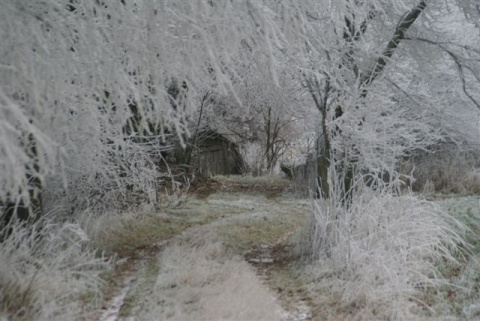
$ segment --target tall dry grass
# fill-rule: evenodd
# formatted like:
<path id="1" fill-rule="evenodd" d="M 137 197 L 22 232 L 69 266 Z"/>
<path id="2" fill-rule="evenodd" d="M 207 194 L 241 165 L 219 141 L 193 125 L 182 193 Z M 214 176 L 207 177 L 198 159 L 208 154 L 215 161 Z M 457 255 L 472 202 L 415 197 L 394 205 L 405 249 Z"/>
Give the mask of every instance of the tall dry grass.
<path id="1" fill-rule="evenodd" d="M 437 151 L 428 153 L 424 152 L 419 153 L 402 162 L 400 165 L 399 171 L 406 174 L 412 174 L 414 178 L 410 184 L 413 191 L 429 194 L 438 192 L 447 193 L 473 194 L 480 195 L 480 151 L 462 151 L 455 147 L 440 146 Z"/>
<path id="2" fill-rule="evenodd" d="M 32 226 L 14 225 L 10 236 L 4 240 L 0 247 L 0 316 L 6 320 L 77 320 L 83 313 L 83 306 L 87 304 L 94 304 L 101 297 L 100 288 L 102 282 L 98 275 L 110 267 L 110 262 L 99 255 L 89 245 L 89 238 L 83 229 L 76 223 L 54 223 L 53 219 L 44 219 Z"/>
<path id="3" fill-rule="evenodd" d="M 384 193 L 365 188 L 354 195 L 348 207 L 336 198 L 314 201 L 310 227 L 299 249 L 313 259 L 307 270 L 312 281 L 311 290 L 325 296 L 325 307 L 320 309 L 332 309 L 333 301 L 334 311 L 322 311 L 326 314 L 348 315 L 355 320 L 420 320 L 422 314 L 434 314 L 422 299 L 423 292 L 448 283 L 437 266 L 438 262 L 447 262 L 453 266 L 459 266 L 457 259 L 462 256 L 462 251 L 466 248 L 464 240 L 465 226 L 446 214 L 438 205 L 418 198 L 413 195 L 396 196 L 392 193 Z"/>

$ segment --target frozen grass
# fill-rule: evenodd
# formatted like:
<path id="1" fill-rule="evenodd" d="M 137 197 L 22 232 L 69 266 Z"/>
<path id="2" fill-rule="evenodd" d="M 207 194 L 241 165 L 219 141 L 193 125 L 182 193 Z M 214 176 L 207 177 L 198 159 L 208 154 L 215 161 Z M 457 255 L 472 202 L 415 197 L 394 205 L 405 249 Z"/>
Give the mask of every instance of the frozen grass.
<path id="1" fill-rule="evenodd" d="M 122 317 L 134 316 L 138 320 L 280 320 L 279 307 L 275 299 L 258 278 L 243 258 L 243 254 L 253 246 L 272 244 L 288 232 L 292 232 L 308 219 L 310 201 L 285 197 L 273 200 L 261 195 L 217 193 L 201 200 L 192 197 L 176 208 L 165 210 L 163 214 L 148 214 L 166 218 L 184 220 L 193 224 L 191 228 L 185 230 L 165 244 L 159 259 L 153 257 L 146 260 L 138 267 L 134 284 L 126 297 L 120 313 Z M 135 233 L 136 226 L 141 229 L 141 225 L 125 224 L 132 227 L 129 233 Z"/>
<path id="2" fill-rule="evenodd" d="M 101 293 L 107 294 L 116 287 L 117 280 L 111 279 L 115 276 L 111 270 L 112 264 L 98 254 L 103 253 L 108 257 L 125 257 L 134 255 L 137 250 L 162 240 L 166 240 L 192 226 L 199 225 L 229 214 L 225 212 L 225 207 L 192 198 L 177 207 L 165 208 L 158 213 L 152 207 L 144 206 L 133 211 L 110 213 L 99 216 L 85 212 L 78 217 L 78 223 L 52 224 L 54 218 L 57 222 L 59 217 L 53 217 L 27 229 L 16 227 L 11 237 L 0 244 L 0 316 L 4 316 L 11 320 L 77 320 L 81 315 L 93 313 L 88 303 L 102 302 Z M 230 213 L 236 213 L 234 208 Z"/>
<path id="3" fill-rule="evenodd" d="M 326 318 L 332 315 L 342 316 L 358 320 L 412 320 L 423 319 L 419 315 L 434 314 L 422 299 L 423 293 L 429 289 L 436 289 L 447 283 L 436 265 L 439 262 L 447 262 L 453 266 L 460 266 L 457 259 L 463 256 L 459 247 L 464 243 L 463 235 L 465 230 L 461 224 L 444 213 L 440 207 L 432 203 L 410 196 L 395 197 L 391 195 L 380 195 L 370 192 L 354 199 L 352 204 L 347 210 L 334 206 L 332 201 L 321 201 L 315 202 L 312 230 L 308 233 L 310 237 L 303 249 L 307 248 L 317 260 L 306 269 L 307 277 L 311 282 L 309 290 L 318 295 L 316 299 L 316 313 Z"/>
<path id="4" fill-rule="evenodd" d="M 88 244 L 89 240 L 86 234 L 79 225 L 70 223 L 56 224 L 47 221 L 28 228 L 15 226 L 12 234 L 0 246 L 0 315 L 9 320 L 76 320 L 83 314 L 83 305 L 96 302 L 100 297 L 100 291 L 101 281 L 98 275 L 110 267 L 110 263 L 92 251 Z"/>
<path id="5" fill-rule="evenodd" d="M 158 263 L 159 267 L 158 276 L 154 285 L 148 290 L 142 293 L 141 299 L 137 306 L 132 312 L 138 320 L 281 320 L 282 311 L 276 299 L 260 281 L 242 257 L 236 256 L 227 251 L 222 244 L 222 239 L 207 227 L 196 228 L 177 238 L 162 252 Z"/>
<path id="6" fill-rule="evenodd" d="M 82 225 L 88 233 L 95 247 L 109 255 L 118 255 L 123 258 L 132 255 L 135 250 L 172 237 L 193 226 L 205 224 L 216 219 L 244 211 L 246 207 L 251 207 L 253 203 L 247 199 L 241 200 L 227 194 L 222 194 L 207 200 L 202 200 L 192 197 L 184 200 L 176 206 L 155 209 L 149 206 L 140 207 L 134 210 L 120 213 L 107 213 L 100 217 L 84 215 Z"/>
<path id="7" fill-rule="evenodd" d="M 2 292 L 2 313 L 11 320 L 56 320 L 76 319 L 83 313 L 81 305 L 100 296 L 98 273 L 109 266 L 88 249 L 93 245 L 111 254 L 143 256 L 141 248 L 174 237 L 165 247 L 160 258 L 155 257 L 157 252 L 145 252 L 150 258 L 137 267 L 136 284 L 128 294 L 121 312 L 123 317 L 135 316 L 137 320 L 279 320 L 284 317 L 276 301 L 244 260 L 243 255 L 255 246 L 263 245 L 272 246 L 289 235 L 307 220 L 311 201 L 296 199 L 286 195 L 274 199 L 259 195 L 215 193 L 205 199 L 189 198 L 176 207 L 157 210 L 146 207 L 133 212 L 95 218 L 85 215 L 81 225 L 47 225 L 41 232 L 48 232 L 41 242 L 32 242 L 31 232 L 15 233 L 10 245 L 0 248 L 0 284 Z M 302 246 L 303 253 L 314 253 L 316 260 L 306 266 L 288 265 L 277 267 L 272 274 L 285 296 L 293 295 L 287 306 L 294 311 L 301 298 L 312 308 L 314 320 L 477 320 L 480 312 L 480 268 L 478 257 L 480 250 L 480 206 L 478 197 L 442 201 L 439 205 L 410 196 L 379 195 L 372 192 L 357 198 L 347 211 L 328 201 L 315 201 L 314 229 L 309 230 L 310 246 Z M 471 229 L 471 234 L 441 209 L 448 211 Z M 470 248 L 463 244 L 463 235 L 472 245 L 474 256 L 468 252 Z"/>
<path id="8" fill-rule="evenodd" d="M 435 320 L 476 320 L 480 319 L 480 197 L 455 197 L 443 200 L 438 202 L 448 213 L 465 224 L 469 229 L 466 235 L 466 240 L 469 245 L 467 254 L 458 258 L 461 263 L 460 267 L 443 262 L 439 262 L 439 268 L 449 280 L 449 286 L 444 286 L 434 291 L 425 292 L 425 300 L 434 307 L 436 313 L 432 319 Z"/>
<path id="9" fill-rule="evenodd" d="M 136 211 L 134 212 L 126 212 L 119 215 L 106 215 L 95 220 L 90 220 L 84 223 L 88 228 L 89 233 L 96 248 L 104 252 L 110 256 L 118 255 L 120 257 L 127 257 L 133 254 L 135 250 L 149 245 L 159 241 L 167 239 L 175 235 L 194 224 L 186 220 L 173 217 L 163 214 L 157 214 L 151 211 L 148 212 Z"/>
<path id="10" fill-rule="evenodd" d="M 269 188 L 275 187 L 282 188 L 286 187 L 290 184 L 289 180 L 277 175 L 254 176 L 252 175 L 237 175 L 225 176 L 219 175 L 214 177 L 211 179 L 222 182 L 242 184 L 247 185 L 251 187 L 256 187 L 254 186 Z"/>
<path id="11" fill-rule="evenodd" d="M 211 225 L 214 230 L 222 237 L 224 246 L 229 250 L 242 255 L 256 245 L 272 245 L 287 233 L 292 233 L 303 225 L 308 218 L 310 205 L 310 201 L 306 199 L 297 199 L 290 195 L 279 196 L 273 199 L 263 195 L 234 194 L 218 193 L 210 196 L 208 200 L 208 205 L 214 209 L 218 207 L 223 208 L 226 213 L 234 213 L 235 215 L 224 215 L 223 219 L 216 222 Z"/>
<path id="12" fill-rule="evenodd" d="M 253 214 L 237 217 L 233 220 L 225 220 L 215 225 L 216 231 L 223 237 L 225 246 L 236 253 L 243 254 L 251 250 L 253 246 L 265 245 L 271 246 L 288 234 L 292 234 L 308 221 L 308 212 L 307 201 L 299 201 L 291 200 L 269 205 L 270 208 L 257 209 Z"/>
<path id="13" fill-rule="evenodd" d="M 241 255 L 252 245 L 265 244 L 283 235 L 288 229 L 305 221 L 309 212 L 309 201 L 292 199 L 286 197 L 273 200 L 261 195 L 252 195 L 236 193 L 216 193 L 201 199 L 194 197 L 187 198 L 175 207 L 166 207 L 159 210 L 147 206 L 130 212 L 105 214 L 101 218 L 85 215 L 82 224 L 88 232 L 92 243 L 110 256 L 118 255 L 123 258 L 132 257 L 137 258 L 125 264 L 119 264 L 115 272 L 102 275 L 106 280 L 105 297 L 110 298 L 122 290 L 122 283 L 117 279 L 125 275 L 135 275 L 136 282 L 126 296 L 120 312 L 120 316 L 134 316 L 139 313 L 136 309 L 142 302 L 146 291 L 151 291 L 163 263 L 157 262 L 156 255 L 167 243 L 163 242 L 184 233 L 182 242 L 186 243 L 190 235 L 189 231 L 201 228 L 208 234 L 210 230 L 218 234 L 228 258 L 234 253 Z M 185 306 L 179 306 L 182 310 Z M 199 227 L 206 224 L 209 226 Z M 233 271 L 230 266 L 226 267 Z"/>

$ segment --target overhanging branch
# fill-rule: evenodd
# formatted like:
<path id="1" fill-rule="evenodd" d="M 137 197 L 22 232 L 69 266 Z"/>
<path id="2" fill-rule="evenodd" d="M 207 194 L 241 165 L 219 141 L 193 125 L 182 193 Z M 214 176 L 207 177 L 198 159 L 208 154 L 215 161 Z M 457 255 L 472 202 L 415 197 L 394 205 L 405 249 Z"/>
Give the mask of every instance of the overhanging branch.
<path id="1" fill-rule="evenodd" d="M 464 93 L 476 107 L 480 109 L 480 104 L 467 90 L 465 77 L 464 70 L 465 66 L 461 62 L 460 58 L 456 54 L 450 50 L 442 46 L 441 43 L 433 41 L 428 39 L 420 38 L 416 38 L 407 40 L 415 40 L 427 43 L 436 46 L 445 52 L 451 57 L 455 64 L 457 68 L 459 75 L 460 80 L 462 84 L 462 89 Z M 468 50 L 469 48 L 465 46 L 459 46 Z M 474 76 L 478 79 L 476 75 Z"/>
<path id="2" fill-rule="evenodd" d="M 401 42 L 401 41 L 405 39 L 405 35 L 407 31 L 418 18 L 427 6 L 427 0 L 422 0 L 419 4 L 402 18 L 397 27 L 395 31 L 393 36 L 387 45 L 381 56 L 379 56 L 375 64 L 372 72 L 366 77 L 365 77 L 361 83 L 361 87 L 367 87 L 382 73 L 386 66 L 388 61 L 393 55 L 395 51 Z"/>

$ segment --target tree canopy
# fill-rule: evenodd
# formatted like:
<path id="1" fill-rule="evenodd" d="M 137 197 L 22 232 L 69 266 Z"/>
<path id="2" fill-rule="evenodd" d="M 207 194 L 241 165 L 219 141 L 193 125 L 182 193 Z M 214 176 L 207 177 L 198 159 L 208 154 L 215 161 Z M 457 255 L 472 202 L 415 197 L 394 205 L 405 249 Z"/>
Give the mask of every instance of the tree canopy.
<path id="1" fill-rule="evenodd" d="M 287 94 L 309 97 L 323 119 L 318 128 L 334 161 L 342 162 L 347 159 L 377 172 L 391 167 L 397 158 L 415 149 L 423 149 L 447 137 L 456 142 L 472 142 L 479 139 L 478 113 L 480 109 L 480 10 L 475 0 L 403 1 L 378 0 L 226 1 L 207 0 L 185 1 L 142 1 L 72 0 L 65 2 L 50 0 L 3 0 L 0 15 L 0 38 L 2 42 L 0 58 L 0 171 L 2 175 L 0 200 L 29 204 L 32 177 L 42 182 L 48 205 L 58 201 L 90 207 L 118 201 L 129 190 L 154 191 L 158 182 L 157 169 L 152 157 L 169 148 L 165 138 L 175 136 L 184 144 L 184 138 L 191 135 L 189 122 L 206 90 L 230 97 L 240 110 L 250 103 L 238 87 L 246 78 L 254 56 L 265 63 L 258 82 L 273 93 L 284 86 L 279 69 L 304 89 Z M 182 85 L 184 95 L 173 95 L 171 89 L 174 82 Z M 135 118 L 135 130 L 124 129 Z"/>

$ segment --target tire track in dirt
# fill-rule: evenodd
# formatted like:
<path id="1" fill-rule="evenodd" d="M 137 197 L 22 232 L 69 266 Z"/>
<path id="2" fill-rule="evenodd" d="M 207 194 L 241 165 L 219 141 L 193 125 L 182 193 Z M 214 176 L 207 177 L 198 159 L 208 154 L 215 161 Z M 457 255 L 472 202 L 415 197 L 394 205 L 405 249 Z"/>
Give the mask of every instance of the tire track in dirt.
<path id="1" fill-rule="evenodd" d="M 238 194 L 225 200 L 223 195 L 212 194 L 206 201 L 211 206 L 222 206 L 227 214 L 230 210 L 236 214 L 217 218 L 204 224 L 186 229 L 181 233 L 159 244 L 154 244 L 138 251 L 129 272 L 124 275 L 124 286 L 110 302 L 100 321 L 140 320 L 212 320 L 216 317 L 232 320 L 278 320 L 299 321 L 308 320 L 306 308 L 298 309 L 292 315 L 281 308 L 274 289 L 269 289 L 256 268 L 247 264 L 242 252 L 231 256 L 231 248 L 228 243 L 229 233 L 224 233 L 226 229 L 250 221 L 253 230 L 256 223 L 262 222 L 262 217 L 269 219 L 281 212 L 285 213 L 293 209 L 263 197 Z M 180 268 L 189 264 L 194 268 Z M 260 306 L 254 307 L 257 302 L 263 302 Z M 253 249 L 248 242 L 247 250 Z"/>

